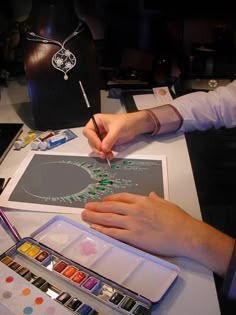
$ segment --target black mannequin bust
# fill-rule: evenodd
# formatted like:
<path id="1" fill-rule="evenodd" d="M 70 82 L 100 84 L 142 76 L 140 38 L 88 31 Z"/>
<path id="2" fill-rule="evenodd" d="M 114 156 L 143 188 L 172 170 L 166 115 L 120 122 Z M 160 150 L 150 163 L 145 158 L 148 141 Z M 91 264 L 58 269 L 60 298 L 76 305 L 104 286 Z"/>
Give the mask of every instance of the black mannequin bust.
<path id="1" fill-rule="evenodd" d="M 32 0 L 32 8 L 30 16 L 31 31 L 27 35 L 27 44 L 24 64 L 33 116 L 35 128 L 40 130 L 69 128 L 82 126 L 90 119 L 90 114 L 87 108 L 79 83 L 81 81 L 92 109 L 94 113 L 100 112 L 100 97 L 98 67 L 95 47 L 92 35 L 86 23 L 78 18 L 74 6 L 74 0 Z"/>

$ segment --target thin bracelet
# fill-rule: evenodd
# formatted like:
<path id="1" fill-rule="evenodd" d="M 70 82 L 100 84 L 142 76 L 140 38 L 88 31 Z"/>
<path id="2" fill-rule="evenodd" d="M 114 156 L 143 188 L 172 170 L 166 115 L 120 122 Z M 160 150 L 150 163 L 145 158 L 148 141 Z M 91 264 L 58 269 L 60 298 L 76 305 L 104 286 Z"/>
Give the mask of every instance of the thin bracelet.
<path id="1" fill-rule="evenodd" d="M 155 125 L 155 128 L 153 132 L 148 134 L 151 136 L 156 135 L 159 131 L 161 126 L 159 121 L 155 114 L 151 111 L 151 110 L 147 109 L 145 110 L 152 119 Z"/>
<path id="2" fill-rule="evenodd" d="M 236 295 L 235 288 L 233 288 L 232 285 L 234 282 L 234 287 L 236 286 L 236 241 L 235 241 L 233 250 L 229 265 L 228 269 L 226 273 L 222 288 L 222 294 L 230 299 L 236 299 Z M 232 288 L 232 293 L 231 291 Z"/>

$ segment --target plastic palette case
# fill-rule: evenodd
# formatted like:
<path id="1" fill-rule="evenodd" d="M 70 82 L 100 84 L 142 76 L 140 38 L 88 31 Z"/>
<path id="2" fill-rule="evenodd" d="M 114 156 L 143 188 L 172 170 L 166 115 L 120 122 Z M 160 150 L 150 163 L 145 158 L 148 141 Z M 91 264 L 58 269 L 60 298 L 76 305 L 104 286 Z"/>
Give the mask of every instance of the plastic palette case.
<path id="1" fill-rule="evenodd" d="M 159 301 L 177 277 L 180 271 L 178 266 L 156 256 L 152 255 L 107 236 L 63 216 L 59 215 L 54 217 L 44 225 L 35 231 L 31 236 L 37 240 L 59 252 L 59 253 L 92 270 L 106 278 L 136 293 L 141 296 L 145 297 L 154 303 Z"/>
<path id="2" fill-rule="evenodd" d="M 0 256 L 0 262 L 19 274 L 22 267 L 30 271 L 31 276 L 26 280 L 46 293 L 55 302 L 65 308 L 65 314 L 70 313 L 85 315 L 100 314 L 125 314 L 142 315 L 151 314 L 153 303 L 158 302 L 173 283 L 180 271 L 178 266 L 165 260 L 137 249 L 133 247 L 111 238 L 63 216 L 59 215 L 53 218 L 34 232 L 30 237 L 23 239 Z"/>

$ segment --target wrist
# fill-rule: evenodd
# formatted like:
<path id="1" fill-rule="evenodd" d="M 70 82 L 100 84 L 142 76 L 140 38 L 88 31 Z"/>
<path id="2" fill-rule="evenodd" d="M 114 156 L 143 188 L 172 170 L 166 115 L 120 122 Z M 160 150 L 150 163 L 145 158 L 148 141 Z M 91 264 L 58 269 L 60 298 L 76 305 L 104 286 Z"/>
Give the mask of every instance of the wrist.
<path id="1" fill-rule="evenodd" d="M 133 116 L 133 122 L 135 133 L 136 135 L 148 133 L 152 133 L 155 129 L 156 127 L 154 121 L 147 112 L 146 110 L 142 110 L 144 111 L 140 111 L 133 113 L 129 114 Z"/>

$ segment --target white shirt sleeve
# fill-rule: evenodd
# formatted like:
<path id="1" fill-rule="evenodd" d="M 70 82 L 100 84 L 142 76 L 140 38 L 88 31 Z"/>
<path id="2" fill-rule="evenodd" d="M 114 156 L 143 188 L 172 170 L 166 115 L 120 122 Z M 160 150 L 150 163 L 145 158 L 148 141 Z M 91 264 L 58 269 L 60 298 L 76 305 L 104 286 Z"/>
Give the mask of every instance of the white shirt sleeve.
<path id="1" fill-rule="evenodd" d="M 209 129 L 213 127 L 217 129 L 221 127 L 231 128 L 236 126 L 236 80 L 226 86 L 217 88 L 213 91 L 205 92 L 195 92 L 181 96 L 172 101 L 170 104 L 176 108 L 183 117 L 183 123 L 180 129 L 180 131 L 186 132 L 194 130 L 205 130 Z"/>

